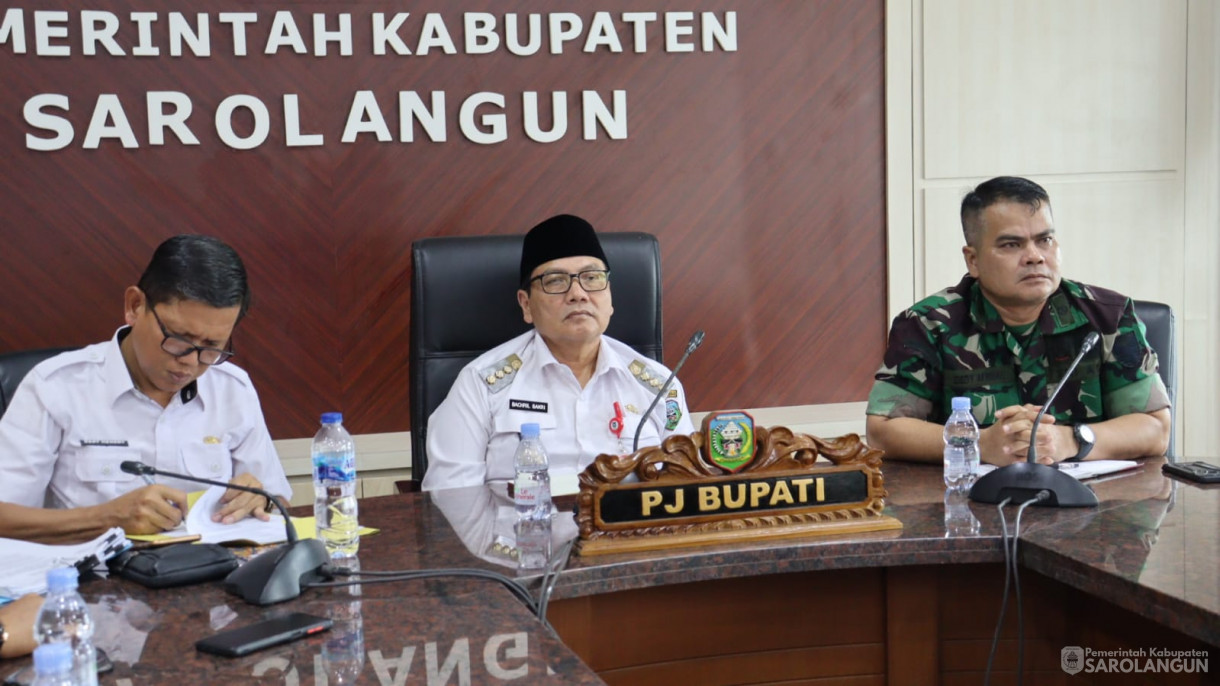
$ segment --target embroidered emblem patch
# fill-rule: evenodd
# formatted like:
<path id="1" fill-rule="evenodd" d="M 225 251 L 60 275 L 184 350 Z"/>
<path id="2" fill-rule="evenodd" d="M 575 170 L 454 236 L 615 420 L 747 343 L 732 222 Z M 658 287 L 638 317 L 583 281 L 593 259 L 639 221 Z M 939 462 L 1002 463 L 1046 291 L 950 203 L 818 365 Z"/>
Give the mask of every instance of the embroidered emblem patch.
<path id="1" fill-rule="evenodd" d="M 679 405 L 677 401 L 673 399 L 666 400 L 666 430 L 673 431 L 677 427 L 682 417 L 682 413 Z"/>

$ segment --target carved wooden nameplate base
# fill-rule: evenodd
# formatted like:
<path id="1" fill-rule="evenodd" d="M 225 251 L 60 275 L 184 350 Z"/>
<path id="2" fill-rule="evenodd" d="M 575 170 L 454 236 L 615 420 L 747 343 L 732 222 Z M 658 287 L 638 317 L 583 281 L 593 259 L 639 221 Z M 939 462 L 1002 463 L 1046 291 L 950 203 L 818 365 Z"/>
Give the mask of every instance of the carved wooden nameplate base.
<path id="1" fill-rule="evenodd" d="M 702 432 L 667 437 L 661 446 L 642 449 L 631 455 L 600 455 L 580 476 L 577 517 L 580 535 L 577 547 L 582 556 L 743 541 L 901 529 L 901 522 L 882 513 L 887 492 L 883 484 L 880 450 L 869 448 L 855 433 L 825 440 L 779 427 L 754 429 L 748 415 L 739 423 L 755 448 L 749 461 L 742 464 L 738 445 L 727 458 L 723 453 L 725 442 L 716 431 L 716 422 L 731 424 L 741 413 L 719 413 L 707 416 Z M 632 473 L 639 481 L 622 483 Z M 815 463 L 819 454 L 831 462 Z M 743 434 L 730 425 L 732 436 Z"/>

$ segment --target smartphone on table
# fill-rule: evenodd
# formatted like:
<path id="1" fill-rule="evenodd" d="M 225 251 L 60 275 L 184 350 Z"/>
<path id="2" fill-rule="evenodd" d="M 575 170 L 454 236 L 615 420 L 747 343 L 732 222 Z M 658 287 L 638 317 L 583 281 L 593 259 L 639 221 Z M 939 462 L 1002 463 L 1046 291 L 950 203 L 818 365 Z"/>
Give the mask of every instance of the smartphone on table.
<path id="1" fill-rule="evenodd" d="M 228 657 L 240 657 L 266 648 L 285 643 L 329 629 L 333 623 L 330 619 L 302 613 L 292 613 L 249 625 L 224 631 L 196 642 L 195 647 L 202 652 Z"/>
<path id="2" fill-rule="evenodd" d="M 1198 461 L 1191 462 L 1167 463 L 1161 467 L 1164 473 L 1201 483 L 1220 483 L 1220 467 L 1206 462 Z"/>

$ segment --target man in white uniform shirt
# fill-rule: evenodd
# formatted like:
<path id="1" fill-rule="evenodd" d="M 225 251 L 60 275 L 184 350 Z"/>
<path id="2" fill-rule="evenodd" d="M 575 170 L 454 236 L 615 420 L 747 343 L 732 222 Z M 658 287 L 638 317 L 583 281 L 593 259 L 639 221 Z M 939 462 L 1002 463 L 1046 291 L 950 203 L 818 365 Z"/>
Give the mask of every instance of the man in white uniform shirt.
<path id="1" fill-rule="evenodd" d="M 517 296 L 525 321 L 535 328 L 491 350 L 467 365 L 459 374 L 449 394 L 428 420 L 428 467 L 422 486 L 424 490 L 460 487 L 513 479 L 513 460 L 522 423 L 538 423 L 549 457 L 551 474 L 579 473 L 599 454 L 629 454 L 638 425 L 644 423 L 639 446 L 656 446 L 669 434 L 694 432 L 682 388 L 677 380 L 649 417 L 642 416 L 670 372 L 664 366 L 635 352 L 630 346 L 604 335 L 613 312 L 610 283 L 610 268 L 592 225 L 572 215 L 556 215 L 533 228 L 524 239 Z"/>
<path id="2" fill-rule="evenodd" d="M 124 298 L 126 324 L 108 341 L 58 355 L 36 366 L 22 381 L 0 423 L 0 525 L 4 537 L 50 542 L 90 539 L 117 525 L 131 534 L 149 534 L 176 527 L 187 508 L 186 491 L 203 488 L 197 483 L 159 477 L 153 485 L 120 470 L 121 461 L 134 460 L 169 471 L 265 489 L 278 496 L 289 496 L 291 491 L 265 425 L 258 397 L 245 371 L 225 361 L 232 356 L 232 333 L 249 306 L 250 293 L 244 266 L 233 248 L 210 236 L 177 236 L 160 244 L 137 286 L 127 287 Z M 213 519 L 229 523 L 252 515 L 266 520 L 269 503 L 261 496 L 229 489 Z"/>

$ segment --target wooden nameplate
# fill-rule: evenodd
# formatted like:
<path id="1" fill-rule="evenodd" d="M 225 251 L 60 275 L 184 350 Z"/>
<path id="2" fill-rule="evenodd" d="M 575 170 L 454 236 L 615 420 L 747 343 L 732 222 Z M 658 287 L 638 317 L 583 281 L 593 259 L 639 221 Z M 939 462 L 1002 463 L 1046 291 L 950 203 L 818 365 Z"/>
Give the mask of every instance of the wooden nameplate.
<path id="1" fill-rule="evenodd" d="M 793 432 L 785 427 L 754 428 L 749 418 L 742 422 L 754 448 L 749 462 L 741 463 L 739 445 L 729 457 L 714 454 L 724 443 L 715 432 L 715 421 L 730 413 L 719 413 L 705 418 L 703 432 L 670 436 L 659 446 L 642 449 L 630 455 L 600 455 L 579 477 L 580 491 L 577 497 L 578 551 L 583 556 L 731 542 L 900 529 L 902 523 L 882 513 L 886 494 L 881 469 L 881 451 L 868 447 L 855 433 L 827 440 Z M 815 463 L 820 454 L 831 462 Z M 639 480 L 622 483 L 630 474 Z"/>

